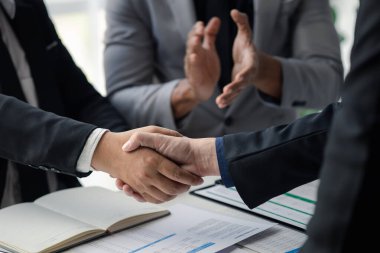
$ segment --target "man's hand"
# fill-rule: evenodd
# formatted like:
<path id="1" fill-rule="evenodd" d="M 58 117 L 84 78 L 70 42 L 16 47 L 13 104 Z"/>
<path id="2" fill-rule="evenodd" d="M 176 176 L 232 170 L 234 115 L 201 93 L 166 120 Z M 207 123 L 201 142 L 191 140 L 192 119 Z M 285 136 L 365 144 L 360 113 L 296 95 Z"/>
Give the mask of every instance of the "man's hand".
<path id="1" fill-rule="evenodd" d="M 179 194 L 187 191 L 191 185 L 198 185 L 203 182 L 201 178 L 189 172 L 182 169 L 174 163 L 150 149 L 144 148 L 127 153 L 122 150 L 122 146 L 130 138 L 133 133 L 148 132 L 157 132 L 176 136 L 180 136 L 177 132 L 157 127 L 148 127 L 121 133 L 116 133 L 108 132 L 103 136 L 95 150 L 91 165 L 97 170 L 103 171 L 109 174 L 113 177 L 121 180 L 129 185 L 140 195 L 144 197 L 144 200 L 154 203 L 159 203 L 173 199 Z"/>
<path id="2" fill-rule="evenodd" d="M 220 27 L 220 20 L 217 18 L 212 18 L 205 28 L 202 22 L 197 22 L 188 37 L 187 50 L 185 60 L 185 71 L 187 79 L 194 92 L 196 98 L 201 101 L 207 101 L 212 95 L 220 77 L 220 62 L 215 45 L 216 37 Z"/>
<path id="3" fill-rule="evenodd" d="M 231 16 L 238 28 L 238 32 L 234 42 L 232 55 L 233 53 L 234 66 L 232 72 L 232 81 L 224 87 L 222 94 L 217 97 L 216 102 L 219 108 L 224 108 L 232 103 L 244 88 L 253 85 L 263 92 L 273 97 L 280 98 L 281 94 L 281 65 L 279 61 L 257 50 L 252 40 L 252 33 L 247 15 L 236 10 L 231 10 Z"/>
<path id="4" fill-rule="evenodd" d="M 141 147 L 146 147 L 152 149 L 173 161 L 183 169 L 189 171 L 194 174 L 202 177 L 206 176 L 219 175 L 219 171 L 216 153 L 215 138 L 191 139 L 192 138 L 170 136 L 157 133 L 149 133 L 139 132 L 132 135 L 122 148 L 125 152 L 132 152 Z"/>
<path id="5" fill-rule="evenodd" d="M 217 18 L 212 18 L 205 28 L 203 22 L 197 22 L 189 33 L 188 37 L 186 55 L 184 61 L 186 79 L 183 79 L 173 91 L 171 99 L 173 111 L 176 118 L 184 117 L 188 113 L 199 103 L 207 100 L 212 96 L 220 76 L 220 61 L 215 46 L 216 37 L 220 27 L 220 20 Z"/>
<path id="6" fill-rule="evenodd" d="M 173 137 L 160 134 L 144 133 L 135 133 L 123 147 L 123 150 L 127 152 L 132 152 L 141 147 L 148 147 L 167 157 L 179 165 L 183 169 L 197 175 L 202 176 L 220 175 L 216 153 L 215 140 L 214 138 L 200 139 L 192 139 L 184 137 Z M 133 186 L 121 180 L 117 180 L 116 185 L 119 189 L 124 191 L 128 195 L 133 197 L 140 201 L 146 201 L 146 199 L 137 192 Z"/>

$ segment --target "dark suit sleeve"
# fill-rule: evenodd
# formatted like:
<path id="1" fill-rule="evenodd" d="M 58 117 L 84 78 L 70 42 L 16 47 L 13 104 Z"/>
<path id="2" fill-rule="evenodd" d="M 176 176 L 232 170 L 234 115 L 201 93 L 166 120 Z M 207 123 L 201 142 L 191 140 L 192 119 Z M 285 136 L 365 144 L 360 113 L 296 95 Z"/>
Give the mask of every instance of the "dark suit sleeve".
<path id="1" fill-rule="evenodd" d="M 288 191 L 295 187 L 313 180 L 317 178 L 323 157 L 323 153 L 332 118 L 335 112 L 340 106 L 340 104 L 332 104 L 320 113 L 307 116 L 300 119 L 291 124 L 269 128 L 265 130 L 257 132 L 228 135 L 224 137 L 224 150 L 230 174 L 237 189 L 244 202 L 251 208 L 252 208 L 268 200 L 273 197 Z"/>
<path id="2" fill-rule="evenodd" d="M 54 73 L 55 79 L 58 83 L 63 100 L 65 111 L 65 115 L 71 118 L 81 121 L 93 124 L 100 127 L 109 129 L 113 131 L 125 131 L 129 128 L 124 120 L 112 106 L 107 98 L 102 97 L 87 80 L 84 74 L 76 65 L 69 53 L 60 40 L 48 15 L 45 5 L 41 1 L 39 8 L 40 17 L 43 19 L 41 23 L 46 25 L 45 41 L 47 45 L 55 41 L 58 43 L 50 52 L 51 61 L 53 65 L 52 68 Z"/>
<path id="3" fill-rule="evenodd" d="M 83 176 L 86 175 L 76 172 L 76 165 L 85 143 L 89 135 L 96 127 L 93 125 L 83 123 L 70 119 L 58 116 L 52 113 L 43 111 L 12 97 L 7 96 L 0 94 L 0 113 L 1 117 L 0 124 L 0 157 L 8 160 L 42 169 L 51 170 L 77 176 Z"/>

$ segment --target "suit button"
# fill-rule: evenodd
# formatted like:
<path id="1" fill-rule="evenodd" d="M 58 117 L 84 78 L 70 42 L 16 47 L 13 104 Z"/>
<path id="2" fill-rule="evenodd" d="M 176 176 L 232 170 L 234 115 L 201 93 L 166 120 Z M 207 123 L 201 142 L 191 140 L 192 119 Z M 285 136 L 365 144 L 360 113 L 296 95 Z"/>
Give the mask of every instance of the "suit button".
<path id="1" fill-rule="evenodd" d="M 55 168 L 51 168 L 51 171 L 57 173 L 61 173 L 61 171 Z"/>
<path id="2" fill-rule="evenodd" d="M 43 166 L 38 166 L 38 168 L 42 170 L 47 171 L 49 170 L 47 167 Z"/>
<path id="3" fill-rule="evenodd" d="M 224 121 L 225 125 L 227 126 L 231 126 L 233 124 L 233 120 L 232 117 L 227 117 Z"/>

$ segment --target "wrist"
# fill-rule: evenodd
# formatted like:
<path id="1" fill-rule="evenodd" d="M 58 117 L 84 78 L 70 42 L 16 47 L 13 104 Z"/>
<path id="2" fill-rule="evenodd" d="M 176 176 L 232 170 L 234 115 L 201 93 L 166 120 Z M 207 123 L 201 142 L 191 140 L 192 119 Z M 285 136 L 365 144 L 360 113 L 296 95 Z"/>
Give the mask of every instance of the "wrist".
<path id="1" fill-rule="evenodd" d="M 198 100 L 194 91 L 187 79 L 182 79 L 172 92 L 171 99 L 171 104 L 174 116 L 177 119 L 184 117 L 187 114 L 196 106 L 198 105 L 200 101 Z"/>
<path id="2" fill-rule="evenodd" d="M 123 152 L 121 148 L 124 143 L 117 137 L 118 135 L 117 133 L 107 132 L 103 134 L 103 135 L 98 143 L 97 147 L 96 147 L 92 158 L 91 163 L 92 168 L 97 171 L 101 171 L 109 174 L 115 177 L 116 170 L 119 153 Z"/>
<path id="3" fill-rule="evenodd" d="M 271 56 L 261 52 L 258 52 L 258 62 L 259 62 L 256 73 L 253 78 L 253 82 L 258 90 L 266 94 L 273 97 L 277 98 L 281 98 L 282 92 L 282 67 L 280 62 L 276 59 Z"/>
<path id="4" fill-rule="evenodd" d="M 194 152 L 197 165 L 201 172 L 201 176 L 219 176 L 220 174 L 216 151 L 215 142 L 215 138 L 204 138 L 202 139 L 194 139 L 193 144 L 192 142 Z"/>

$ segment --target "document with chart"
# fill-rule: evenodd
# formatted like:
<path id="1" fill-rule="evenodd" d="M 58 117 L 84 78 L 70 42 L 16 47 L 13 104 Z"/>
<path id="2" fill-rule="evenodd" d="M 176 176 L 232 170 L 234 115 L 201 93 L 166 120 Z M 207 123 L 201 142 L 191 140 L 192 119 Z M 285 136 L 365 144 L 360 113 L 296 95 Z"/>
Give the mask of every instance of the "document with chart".
<path id="1" fill-rule="evenodd" d="M 259 223 L 227 216 L 195 208 L 185 205 L 176 205 L 170 208 L 171 215 L 162 218 L 94 241 L 65 252 L 68 253 L 117 253 L 121 252 L 138 253 L 150 252 L 161 253 L 189 253 L 206 252 L 208 253 L 217 252 L 265 230 L 275 225 L 274 223 Z"/>
<path id="2" fill-rule="evenodd" d="M 215 184 L 215 185 L 194 191 L 193 193 L 200 196 L 230 205 L 242 209 L 271 218 L 278 221 L 295 226 L 302 229 L 305 229 L 314 212 L 316 200 L 317 190 L 319 183 L 319 179 L 292 190 L 286 193 L 276 197 L 253 209 L 249 209 L 243 201 L 234 187 L 230 188 L 227 188 L 220 184 Z"/>

